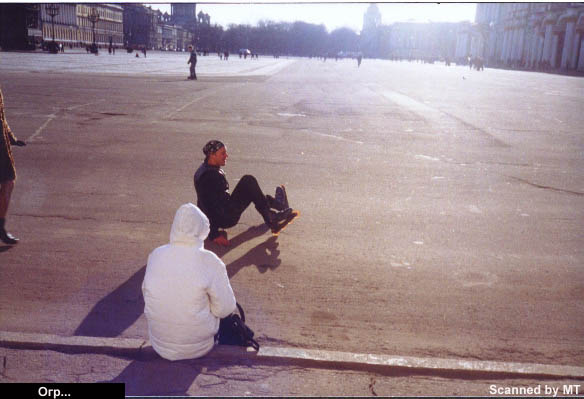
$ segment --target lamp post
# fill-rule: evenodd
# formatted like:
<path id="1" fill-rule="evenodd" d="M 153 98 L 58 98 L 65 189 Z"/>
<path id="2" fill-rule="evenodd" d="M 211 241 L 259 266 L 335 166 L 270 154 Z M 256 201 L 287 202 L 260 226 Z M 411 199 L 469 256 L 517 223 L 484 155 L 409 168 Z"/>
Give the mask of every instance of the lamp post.
<path id="1" fill-rule="evenodd" d="M 58 53 L 58 48 L 55 39 L 54 19 L 59 13 L 59 6 L 55 4 L 49 4 L 47 5 L 46 6 L 46 10 L 47 14 L 51 17 L 52 27 L 52 41 L 49 47 L 49 51 L 52 53 Z"/>
<path id="2" fill-rule="evenodd" d="M 98 49 L 96 44 L 95 35 L 95 26 L 97 22 L 98 22 L 100 18 L 96 8 L 92 8 L 88 16 L 89 21 L 93 24 L 92 25 L 93 40 L 91 48 L 91 52 L 97 55 L 98 53 Z"/>

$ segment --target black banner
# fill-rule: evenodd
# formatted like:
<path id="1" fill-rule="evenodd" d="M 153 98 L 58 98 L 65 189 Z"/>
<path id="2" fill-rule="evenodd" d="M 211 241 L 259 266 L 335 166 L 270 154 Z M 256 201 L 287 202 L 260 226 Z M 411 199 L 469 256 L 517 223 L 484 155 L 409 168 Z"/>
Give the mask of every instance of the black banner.
<path id="1" fill-rule="evenodd" d="M 98 398 L 117 399 L 125 399 L 125 384 L 121 383 L 2 383 L 0 386 L 0 396 L 7 398 L 36 399 L 84 399 L 92 397 Z"/>

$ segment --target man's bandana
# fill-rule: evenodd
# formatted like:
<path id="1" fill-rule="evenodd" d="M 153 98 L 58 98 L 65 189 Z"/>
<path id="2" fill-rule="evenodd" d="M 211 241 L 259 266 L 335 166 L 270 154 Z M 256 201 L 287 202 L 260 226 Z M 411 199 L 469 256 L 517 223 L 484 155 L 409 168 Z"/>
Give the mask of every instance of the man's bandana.
<path id="1" fill-rule="evenodd" d="M 212 140 L 207 143 L 203 149 L 203 153 L 207 156 L 213 154 L 224 146 L 224 144 L 220 141 L 216 140 Z"/>

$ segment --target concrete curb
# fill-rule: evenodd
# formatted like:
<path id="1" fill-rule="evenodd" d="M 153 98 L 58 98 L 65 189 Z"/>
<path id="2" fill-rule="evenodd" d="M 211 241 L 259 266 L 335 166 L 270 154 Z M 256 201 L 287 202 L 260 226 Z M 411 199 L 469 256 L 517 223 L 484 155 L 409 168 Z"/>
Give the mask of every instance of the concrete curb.
<path id="1" fill-rule="evenodd" d="M 231 346 L 218 346 L 202 359 L 220 359 L 224 361 L 252 360 L 258 362 L 276 364 L 295 364 L 307 367 L 340 369 L 369 370 L 385 374 L 400 375 L 420 374 L 425 375 L 455 376 L 459 378 L 484 376 L 493 378 L 500 377 L 564 379 L 584 379 L 584 367 L 556 365 L 487 361 L 475 361 L 455 359 L 427 358 L 353 353 L 345 352 L 262 346 L 258 352 L 250 348 Z M 70 353 L 84 353 L 109 354 L 147 358 L 158 356 L 146 340 L 140 339 L 73 336 L 68 337 L 45 334 L 19 333 L 0 331 L 0 346 L 15 349 L 52 350 Z"/>

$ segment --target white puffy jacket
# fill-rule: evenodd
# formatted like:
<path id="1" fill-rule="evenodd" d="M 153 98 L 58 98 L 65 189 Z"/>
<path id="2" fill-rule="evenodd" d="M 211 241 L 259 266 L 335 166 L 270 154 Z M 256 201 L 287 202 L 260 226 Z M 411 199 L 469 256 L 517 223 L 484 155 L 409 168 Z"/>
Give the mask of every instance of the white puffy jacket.
<path id="1" fill-rule="evenodd" d="M 195 205 L 189 203 L 181 206 L 176 212 L 170 235 L 170 243 L 157 248 L 149 255 L 142 289 L 145 302 L 145 313 L 148 323 L 150 342 L 157 353 L 164 358 L 171 360 L 187 359 L 200 357 L 206 354 L 214 347 L 214 335 L 218 332 L 220 318 L 226 317 L 235 310 L 236 302 L 227 274 L 225 264 L 213 253 L 204 249 L 203 243 L 209 232 L 209 220 Z"/>

